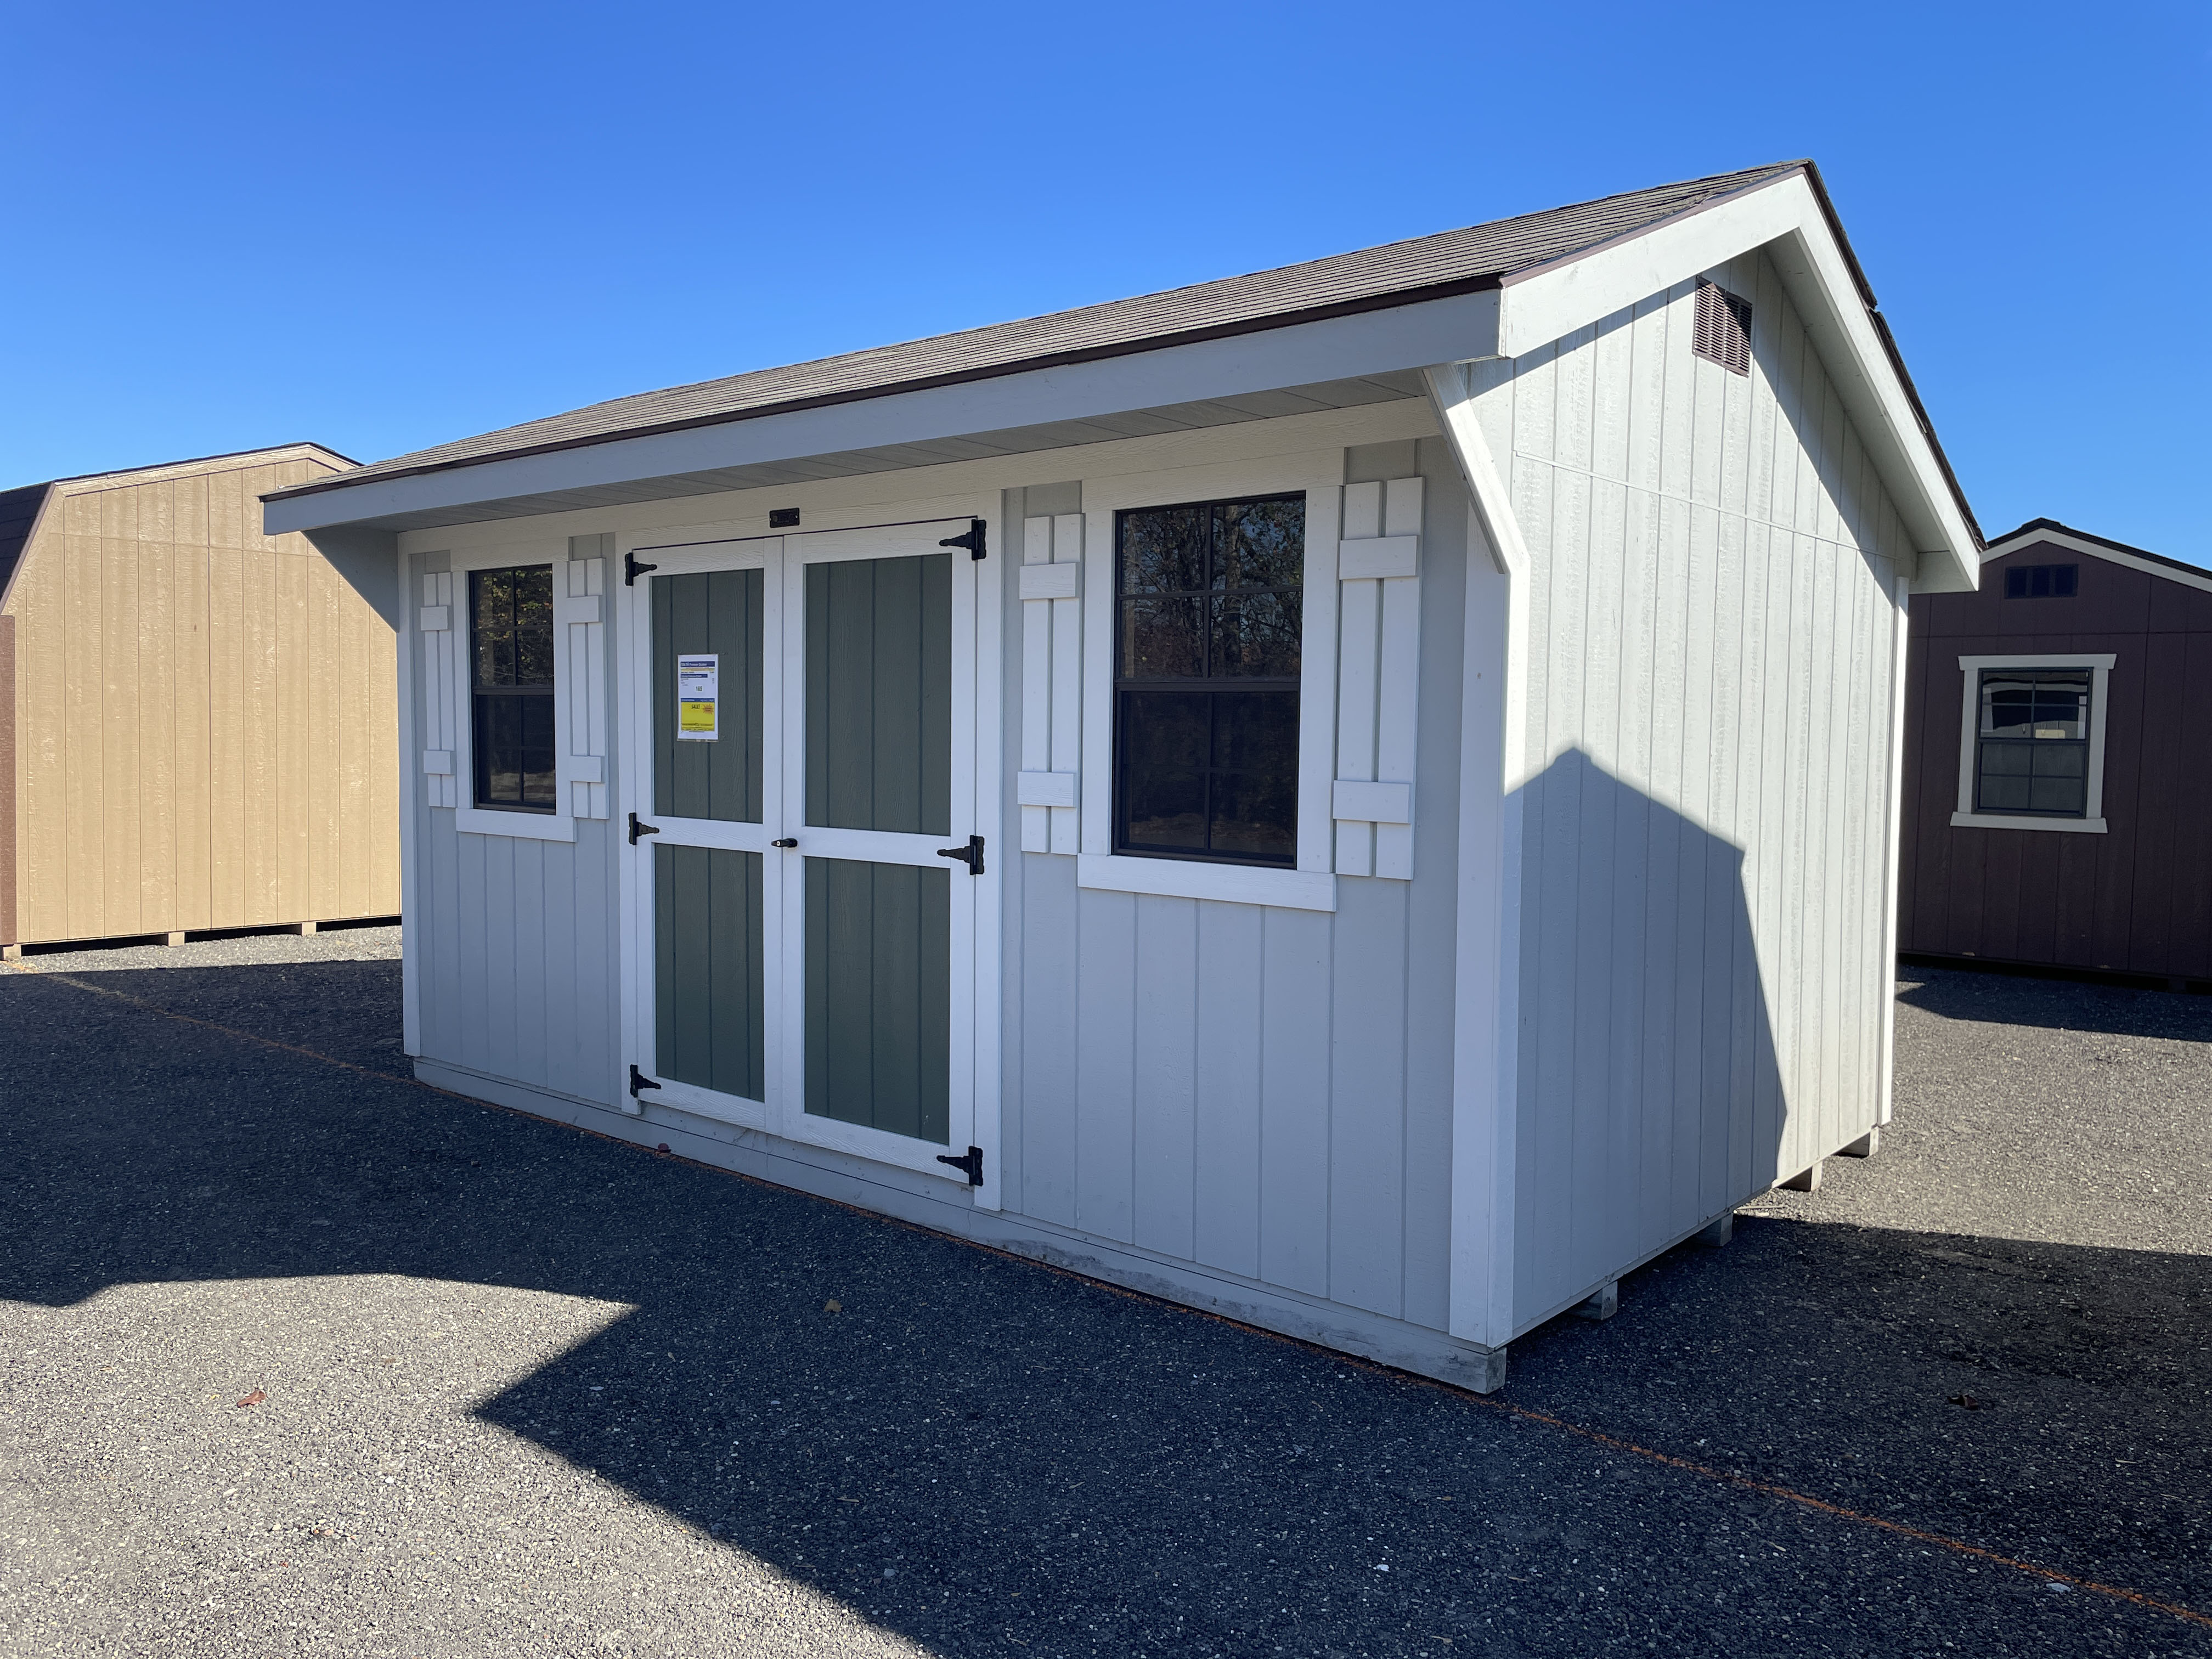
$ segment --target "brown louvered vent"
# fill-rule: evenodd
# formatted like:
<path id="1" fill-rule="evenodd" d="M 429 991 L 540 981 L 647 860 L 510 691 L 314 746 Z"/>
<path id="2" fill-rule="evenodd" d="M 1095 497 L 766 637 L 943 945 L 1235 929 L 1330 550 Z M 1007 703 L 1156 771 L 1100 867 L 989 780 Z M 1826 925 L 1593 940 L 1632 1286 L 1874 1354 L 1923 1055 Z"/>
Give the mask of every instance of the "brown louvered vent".
<path id="1" fill-rule="evenodd" d="M 1749 331 L 1752 313 L 1751 302 L 1709 281 L 1700 281 L 1696 289 L 1692 348 L 1694 354 L 1738 374 L 1748 374 L 1750 358 Z"/>

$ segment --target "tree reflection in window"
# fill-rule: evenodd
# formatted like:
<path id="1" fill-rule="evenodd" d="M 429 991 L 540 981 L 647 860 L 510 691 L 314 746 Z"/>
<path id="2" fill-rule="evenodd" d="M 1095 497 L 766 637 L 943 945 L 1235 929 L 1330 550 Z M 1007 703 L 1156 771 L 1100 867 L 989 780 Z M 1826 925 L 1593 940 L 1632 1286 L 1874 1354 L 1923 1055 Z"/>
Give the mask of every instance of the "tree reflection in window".
<path id="1" fill-rule="evenodd" d="M 472 572 L 471 577 L 471 734 L 476 805 L 505 810 L 551 811 L 556 805 L 552 570 L 549 564 Z"/>

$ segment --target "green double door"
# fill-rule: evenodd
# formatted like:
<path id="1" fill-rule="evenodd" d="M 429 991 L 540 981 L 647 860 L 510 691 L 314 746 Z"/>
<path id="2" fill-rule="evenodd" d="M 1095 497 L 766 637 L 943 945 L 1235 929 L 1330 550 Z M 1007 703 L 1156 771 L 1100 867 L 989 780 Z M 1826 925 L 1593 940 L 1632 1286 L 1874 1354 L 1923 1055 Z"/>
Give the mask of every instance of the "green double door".
<path id="1" fill-rule="evenodd" d="M 966 523 L 952 522 L 640 550 L 630 608 L 632 942 L 638 987 L 632 1035 L 640 1097 L 961 1181 L 973 1122 L 974 940 L 981 846 L 973 844 L 973 574 L 967 556 L 936 545 Z"/>

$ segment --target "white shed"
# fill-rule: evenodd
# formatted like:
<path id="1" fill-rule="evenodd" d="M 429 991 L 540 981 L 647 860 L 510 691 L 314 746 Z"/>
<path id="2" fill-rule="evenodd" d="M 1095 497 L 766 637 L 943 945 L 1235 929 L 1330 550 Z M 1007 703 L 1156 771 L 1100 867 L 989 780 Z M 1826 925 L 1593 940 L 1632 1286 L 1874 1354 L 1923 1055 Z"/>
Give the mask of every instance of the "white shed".
<path id="1" fill-rule="evenodd" d="M 1874 1140 L 1887 1101 L 1906 596 L 1974 586 L 1979 539 L 1812 166 L 1796 162 L 1664 187 L 1146 297 L 621 399 L 271 493 L 266 528 L 310 537 L 399 628 L 407 1052 L 437 1085 L 696 1158 L 1480 1389 L 1498 1386 L 1508 1343 L 1779 1182 Z"/>

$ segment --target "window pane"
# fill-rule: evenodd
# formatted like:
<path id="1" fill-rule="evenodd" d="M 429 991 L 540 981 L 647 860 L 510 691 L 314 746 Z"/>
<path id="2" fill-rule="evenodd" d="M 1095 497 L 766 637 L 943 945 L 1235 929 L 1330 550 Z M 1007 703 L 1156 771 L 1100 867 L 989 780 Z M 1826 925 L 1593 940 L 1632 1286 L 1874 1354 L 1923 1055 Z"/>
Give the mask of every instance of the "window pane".
<path id="1" fill-rule="evenodd" d="M 1303 580 L 1304 548 L 1304 498 L 1224 505 L 1215 507 L 1215 554 L 1212 583 L 1215 587 L 1279 586 L 1296 588 Z"/>
<path id="2" fill-rule="evenodd" d="M 526 805 L 550 810 L 556 805 L 554 700 L 548 696 L 538 695 L 512 699 L 519 706 L 521 732 L 519 762 L 521 776 L 520 800 Z"/>
<path id="3" fill-rule="evenodd" d="M 1186 598 L 1139 598 L 1123 599 L 1121 677 L 1125 679 L 1202 678 L 1206 672 L 1201 619 L 1206 600 Z"/>
<path id="4" fill-rule="evenodd" d="M 1214 696 L 1213 746 L 1216 771 L 1212 781 L 1209 844 L 1214 852 L 1289 862 L 1295 855 L 1296 799 L 1298 701 L 1295 691 L 1230 693 Z"/>
<path id="5" fill-rule="evenodd" d="M 1300 594 L 1294 592 L 1243 594 L 1212 599 L 1213 647 L 1212 672 L 1216 677 L 1296 678 L 1299 673 L 1302 602 Z"/>
<path id="6" fill-rule="evenodd" d="M 1185 592 L 1200 590 L 1205 584 L 1205 544 L 1208 511 L 1204 507 L 1188 507 L 1125 513 L 1120 519 L 1121 591 L 1125 593 Z"/>
<path id="7" fill-rule="evenodd" d="M 1206 844 L 1206 781 L 1211 696 L 1203 693 L 1124 692 L 1121 697 L 1122 761 L 1121 781 L 1121 842 L 1125 846 L 1152 850 L 1204 851 Z"/>
<path id="8" fill-rule="evenodd" d="M 476 753 L 477 799 L 479 805 L 520 805 L 520 725 L 514 698 L 481 696 L 476 699 L 473 738 Z"/>

